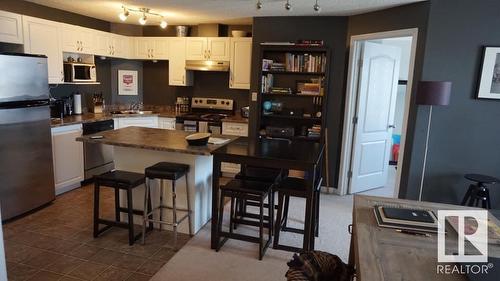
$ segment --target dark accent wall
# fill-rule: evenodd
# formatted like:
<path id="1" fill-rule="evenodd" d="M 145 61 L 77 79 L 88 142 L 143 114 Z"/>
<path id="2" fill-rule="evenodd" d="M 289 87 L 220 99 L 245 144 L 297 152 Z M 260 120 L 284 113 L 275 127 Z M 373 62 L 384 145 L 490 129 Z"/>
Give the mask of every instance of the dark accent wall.
<path id="1" fill-rule="evenodd" d="M 453 82 L 450 106 L 444 107 L 434 107 L 423 195 L 424 200 L 456 204 L 460 202 L 470 182 L 462 178 L 465 173 L 482 173 L 500 178 L 500 129 L 499 125 L 500 115 L 500 101 L 492 100 L 480 100 L 475 98 L 477 89 L 483 50 L 483 46 L 500 46 L 500 30 L 492 27 L 500 26 L 500 18 L 498 14 L 500 2 L 495 0 L 470 1 L 466 0 L 440 0 L 431 2 L 422 74 L 422 80 L 448 80 Z M 419 106 L 413 145 L 411 153 L 410 172 L 408 179 L 408 188 L 404 197 L 417 199 L 422 165 L 422 159 L 429 106 Z M 490 188 L 493 208 L 500 208 L 500 193 L 497 185 Z"/>
<path id="2" fill-rule="evenodd" d="M 72 24 L 104 31 L 110 31 L 110 24 L 109 22 L 86 16 L 74 13 L 37 4 L 21 0 L 0 0 L 0 10 L 3 10 L 21 14 L 64 23 Z"/>
<path id="3" fill-rule="evenodd" d="M 251 91 L 259 92 L 260 43 L 268 41 L 294 41 L 302 39 L 317 39 L 324 40 L 326 46 L 330 49 L 331 55 L 329 84 L 328 101 L 327 107 L 328 109 L 327 125 L 328 129 L 328 157 L 329 161 L 328 165 L 330 182 L 327 184 L 330 186 L 335 186 L 338 178 L 338 168 L 340 153 L 340 148 L 342 129 L 342 123 L 344 108 L 344 92 L 346 61 L 347 48 L 345 43 L 347 37 L 348 17 L 256 17 L 253 23 L 253 47 Z M 255 137 L 257 134 L 257 124 L 255 123 L 258 113 L 256 110 L 251 110 L 250 136 Z M 257 106 L 255 102 L 250 102 L 253 109 Z"/>
<path id="4" fill-rule="evenodd" d="M 111 62 L 111 67 L 110 71 L 111 75 L 111 83 L 110 87 L 111 91 L 111 98 L 112 104 L 129 104 L 143 101 L 143 84 L 143 62 L 139 61 L 120 59 L 112 59 Z M 130 96 L 118 95 L 118 70 L 130 70 L 137 71 L 138 83 L 138 96 Z"/>
<path id="5" fill-rule="evenodd" d="M 421 134 L 414 134 L 415 130 L 422 130 L 421 128 L 415 129 L 416 120 L 421 118 L 417 113 L 419 109 L 414 104 L 417 82 L 421 80 L 426 41 L 427 27 L 430 2 L 422 2 L 420 3 L 412 4 L 350 17 L 347 41 L 347 45 L 349 48 L 351 36 L 356 35 L 412 28 L 418 28 L 417 48 L 416 52 L 414 72 L 414 83 L 412 89 L 412 104 L 410 108 L 404 160 L 401 180 L 399 197 L 407 198 L 408 179 L 411 167 L 421 159 L 420 155 L 413 155 L 412 148 L 414 144 L 424 143 Z"/>

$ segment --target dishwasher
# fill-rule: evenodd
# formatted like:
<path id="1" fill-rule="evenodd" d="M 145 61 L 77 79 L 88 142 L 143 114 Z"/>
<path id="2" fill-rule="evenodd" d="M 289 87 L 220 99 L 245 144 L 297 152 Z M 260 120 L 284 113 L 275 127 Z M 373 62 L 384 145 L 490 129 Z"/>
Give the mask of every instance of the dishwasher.
<path id="1" fill-rule="evenodd" d="M 84 183 L 90 183 L 92 180 L 94 175 L 98 175 L 110 171 L 114 169 L 113 146 L 107 145 L 84 142 Z M 114 120 L 105 120 L 103 121 L 99 121 L 86 123 L 82 123 L 83 135 L 88 135 L 114 129 Z"/>

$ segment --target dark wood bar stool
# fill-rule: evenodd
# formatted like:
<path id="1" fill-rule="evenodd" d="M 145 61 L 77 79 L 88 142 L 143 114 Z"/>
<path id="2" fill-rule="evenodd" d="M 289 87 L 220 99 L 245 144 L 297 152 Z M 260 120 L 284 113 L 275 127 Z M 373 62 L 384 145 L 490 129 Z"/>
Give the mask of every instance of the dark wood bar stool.
<path id="1" fill-rule="evenodd" d="M 287 226 L 287 221 L 289 206 L 289 201 L 290 197 L 294 197 L 305 198 L 307 201 L 307 195 L 306 182 L 303 178 L 285 177 L 279 184 L 275 186 L 275 189 L 278 193 L 278 207 L 275 226 L 274 235 L 273 248 L 278 249 L 297 252 L 301 251 L 300 248 L 279 244 L 280 231 L 293 232 L 293 233 L 304 234 L 304 229 L 293 228 Z M 319 233 L 319 201 L 322 178 L 320 178 L 315 182 L 314 198 L 309 198 L 313 201 L 314 211 L 314 236 L 318 237 Z"/>
<path id="2" fill-rule="evenodd" d="M 475 182 L 475 184 L 471 184 L 468 189 L 460 205 L 466 206 L 464 205 L 479 207 L 480 203 L 482 208 L 489 209 L 491 208 L 491 204 L 490 199 L 489 190 L 487 186 L 489 184 L 494 184 L 500 181 L 496 178 L 485 175 L 477 174 L 466 174 L 465 178 L 471 181 Z"/>
<path id="3" fill-rule="evenodd" d="M 132 190 L 145 183 L 145 178 L 143 174 L 118 170 L 114 170 L 94 177 L 94 210 L 93 235 L 95 238 L 105 231 L 114 226 L 128 229 L 129 235 L 129 245 L 132 245 L 146 230 L 144 227 L 143 232 L 136 235 L 134 233 L 134 222 L 133 218 L 134 214 L 143 216 L 145 211 L 133 209 L 133 205 Z M 108 220 L 100 218 L 99 211 L 99 205 L 100 191 L 101 187 L 107 187 L 114 188 L 115 198 L 115 221 Z M 119 190 L 125 190 L 127 197 L 127 207 L 125 208 L 120 206 L 119 197 Z M 120 213 L 125 213 L 129 216 L 127 222 L 122 222 L 120 218 Z M 99 229 L 100 224 L 107 225 L 103 228 Z M 149 229 L 152 230 L 154 225 L 149 224 Z M 151 206 L 151 200 L 147 201 L 148 206 Z"/>
<path id="4" fill-rule="evenodd" d="M 160 223 L 160 231 L 163 224 L 172 226 L 174 235 L 173 244 L 173 249 L 177 251 L 177 228 L 181 222 L 188 218 L 188 224 L 189 234 L 192 235 L 192 225 L 189 189 L 187 174 L 189 171 L 189 165 L 183 164 L 164 162 L 160 162 L 145 169 L 146 185 L 146 196 L 144 204 L 146 212 L 143 217 L 143 229 L 145 229 L 148 222 Z M 185 176 L 186 186 L 187 209 L 177 208 L 176 181 Z M 148 198 L 151 188 L 150 181 L 155 179 L 160 180 L 160 199 L 159 206 L 152 208 L 147 206 Z M 164 180 L 170 180 L 172 183 L 172 207 L 165 205 L 163 196 L 164 192 Z M 172 221 L 167 221 L 163 219 L 163 209 L 167 209 L 172 210 Z M 156 210 L 159 210 L 159 218 L 157 221 L 151 217 Z M 183 217 L 178 218 L 177 211 L 187 212 Z M 145 244 L 145 237 L 143 237 L 142 243 Z"/>
<path id="5" fill-rule="evenodd" d="M 272 235 L 272 231 L 274 220 L 274 196 L 272 190 L 272 184 L 262 182 L 234 179 L 224 186 L 220 187 L 221 193 L 219 207 L 219 215 L 216 236 L 217 245 L 216 250 L 219 251 L 228 238 L 259 244 L 259 260 L 262 260 L 265 252 L 271 243 Z M 251 200 L 259 203 L 259 208 L 258 221 L 235 217 L 235 200 Z M 233 229 L 233 225 L 236 221 L 241 224 L 259 227 L 259 237 L 255 237 L 241 234 L 234 233 Z M 224 200 L 228 196 L 231 200 L 229 227 L 229 232 L 222 231 L 224 208 Z M 268 200 L 268 220 L 266 223 L 264 216 L 264 206 L 266 197 Z M 268 239 L 264 241 L 264 229 L 268 228 Z"/>
<path id="6" fill-rule="evenodd" d="M 235 179 L 254 181 L 263 182 L 271 184 L 277 184 L 286 173 L 280 169 L 269 168 L 249 166 L 243 166 L 242 171 L 235 175 Z M 255 219 L 259 219 L 259 215 L 248 211 L 247 206 L 259 207 L 259 202 L 250 200 L 245 200 L 237 199 L 235 207 L 235 217 L 247 217 Z M 234 223 L 234 228 L 236 229 L 238 223 Z M 269 217 L 265 216 L 265 220 L 268 221 Z M 267 204 L 265 204 L 264 208 L 268 208 Z M 275 229 L 270 229 L 272 233 Z M 274 208 L 277 209 L 277 204 Z"/>

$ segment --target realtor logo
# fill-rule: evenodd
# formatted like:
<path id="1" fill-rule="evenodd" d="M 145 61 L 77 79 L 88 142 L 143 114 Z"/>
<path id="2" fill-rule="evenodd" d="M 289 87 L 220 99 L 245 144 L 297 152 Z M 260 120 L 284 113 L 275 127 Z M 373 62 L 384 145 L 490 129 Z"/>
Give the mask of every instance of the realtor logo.
<path id="1" fill-rule="evenodd" d="M 438 262 L 450 263 L 482 263 L 488 262 L 488 212 L 485 210 L 438 210 Z M 446 235 L 445 231 L 446 221 L 458 232 L 458 241 L 455 241 L 451 234 Z M 473 248 L 473 252 L 468 250 Z M 453 240 L 449 238 L 451 236 Z"/>

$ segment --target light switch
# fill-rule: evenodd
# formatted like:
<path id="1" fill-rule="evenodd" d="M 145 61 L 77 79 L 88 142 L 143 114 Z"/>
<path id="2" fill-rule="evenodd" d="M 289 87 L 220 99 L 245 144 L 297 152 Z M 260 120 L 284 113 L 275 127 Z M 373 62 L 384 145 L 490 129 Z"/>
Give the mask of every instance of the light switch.
<path id="1" fill-rule="evenodd" d="M 252 92 L 251 100 L 253 101 L 257 101 L 257 92 Z"/>

